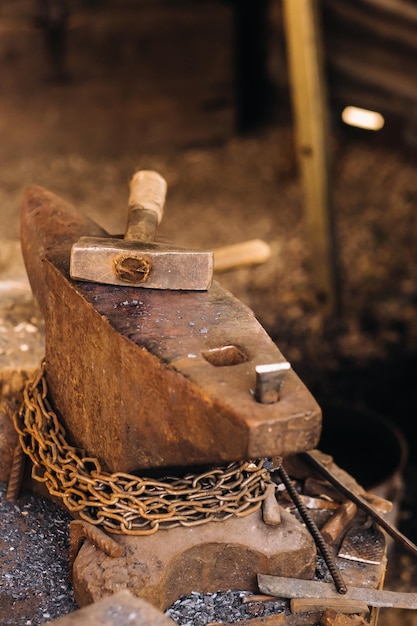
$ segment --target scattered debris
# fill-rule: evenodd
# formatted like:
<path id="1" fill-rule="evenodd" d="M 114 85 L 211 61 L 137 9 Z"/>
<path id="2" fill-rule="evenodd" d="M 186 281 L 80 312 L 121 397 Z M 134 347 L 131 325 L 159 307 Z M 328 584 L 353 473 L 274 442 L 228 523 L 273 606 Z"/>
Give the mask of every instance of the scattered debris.
<path id="1" fill-rule="evenodd" d="M 70 516 L 52 503 L 35 494 L 24 493 L 16 503 L 7 501 L 5 484 L 0 483 L 0 560 L 1 564 L 0 579 L 0 623 L 4 626 L 38 626 L 76 609 L 69 577 L 69 546 L 68 531 Z"/>

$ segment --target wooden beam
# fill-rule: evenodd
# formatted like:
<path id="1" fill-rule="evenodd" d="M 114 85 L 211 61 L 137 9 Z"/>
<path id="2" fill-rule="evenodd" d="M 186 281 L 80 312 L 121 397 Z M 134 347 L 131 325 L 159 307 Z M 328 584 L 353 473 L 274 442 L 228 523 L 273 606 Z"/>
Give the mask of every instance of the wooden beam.
<path id="1" fill-rule="evenodd" d="M 326 89 L 322 71 L 321 44 L 316 0 L 283 0 L 285 30 L 288 53 L 289 71 L 296 131 L 297 148 L 305 195 L 306 221 L 311 248 L 311 268 L 318 299 L 327 313 L 331 314 L 336 311 L 338 304 L 336 285 L 336 273 L 329 192 L 329 181 L 326 97 Z"/>

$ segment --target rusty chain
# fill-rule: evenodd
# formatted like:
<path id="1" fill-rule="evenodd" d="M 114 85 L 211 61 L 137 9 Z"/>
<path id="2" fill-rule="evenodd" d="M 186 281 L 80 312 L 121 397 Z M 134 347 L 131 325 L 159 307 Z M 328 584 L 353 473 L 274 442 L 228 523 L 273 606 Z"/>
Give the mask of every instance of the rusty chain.
<path id="1" fill-rule="evenodd" d="M 161 528 L 198 525 L 211 521 L 220 521 L 232 516 L 244 517 L 259 509 L 266 495 L 266 489 L 271 480 L 270 474 L 264 466 L 264 460 L 235 462 L 225 467 L 214 467 L 201 474 L 187 474 L 183 477 L 167 477 L 157 480 L 120 472 L 112 473 L 103 471 L 97 458 L 85 456 L 81 450 L 68 444 L 65 438 L 65 430 L 50 404 L 45 374 L 45 364 L 43 361 L 35 376 L 25 385 L 23 403 L 14 416 L 14 423 L 23 450 L 32 462 L 32 479 L 44 483 L 50 495 L 60 498 L 71 514 L 112 533 L 134 535 L 149 535 Z"/>

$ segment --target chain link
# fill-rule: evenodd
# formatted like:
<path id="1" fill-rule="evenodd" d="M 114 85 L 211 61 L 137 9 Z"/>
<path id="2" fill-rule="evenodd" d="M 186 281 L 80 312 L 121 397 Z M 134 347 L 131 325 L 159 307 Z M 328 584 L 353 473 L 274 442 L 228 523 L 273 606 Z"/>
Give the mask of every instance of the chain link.
<path id="1" fill-rule="evenodd" d="M 195 526 L 211 521 L 221 521 L 233 516 L 243 517 L 259 509 L 266 496 L 266 488 L 271 481 L 270 474 L 264 466 L 264 460 L 236 462 L 224 467 L 215 467 L 201 474 L 187 474 L 183 477 L 168 476 L 157 480 L 120 472 L 112 473 L 103 471 L 97 458 L 85 456 L 82 450 L 68 444 L 65 437 L 65 430 L 49 403 L 44 361 L 33 379 L 26 384 L 22 405 L 14 416 L 14 423 L 23 451 L 32 461 L 32 477 L 37 481 L 44 483 L 50 495 L 60 498 L 67 509 L 75 516 L 112 533 L 132 535 L 149 535 L 161 528 L 171 528 L 175 526 Z"/>

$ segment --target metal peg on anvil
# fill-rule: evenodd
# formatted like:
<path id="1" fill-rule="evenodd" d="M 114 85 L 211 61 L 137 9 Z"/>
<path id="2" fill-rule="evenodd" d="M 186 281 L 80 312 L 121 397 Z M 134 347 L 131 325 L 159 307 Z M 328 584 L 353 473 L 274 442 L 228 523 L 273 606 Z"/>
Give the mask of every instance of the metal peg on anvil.
<path id="1" fill-rule="evenodd" d="M 75 279 L 122 286 L 128 285 L 156 289 L 183 290 L 207 290 L 211 284 L 213 271 L 213 251 L 193 251 L 155 242 L 156 230 L 162 219 L 167 187 L 166 181 L 160 174 L 151 170 L 139 170 L 133 177 L 130 184 L 130 191 L 127 226 L 124 239 L 89 237 L 82 237 L 73 246 L 71 251 L 70 276 Z"/>

